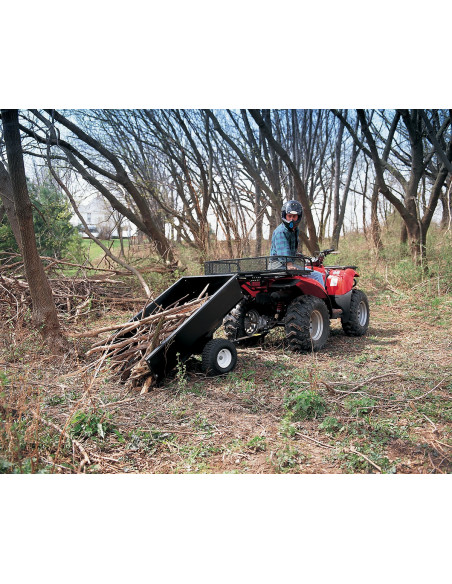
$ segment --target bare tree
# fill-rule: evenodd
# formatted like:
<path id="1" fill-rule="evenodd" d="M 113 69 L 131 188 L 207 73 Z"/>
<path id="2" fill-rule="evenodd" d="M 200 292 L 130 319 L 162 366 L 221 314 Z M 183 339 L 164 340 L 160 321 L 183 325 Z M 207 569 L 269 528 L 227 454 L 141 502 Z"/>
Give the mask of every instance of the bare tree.
<path id="1" fill-rule="evenodd" d="M 318 239 L 309 201 L 304 183 L 296 166 L 286 150 L 283 147 L 274 137 L 269 124 L 264 119 L 258 110 L 250 110 L 250 113 L 272 147 L 287 167 L 293 179 L 295 187 L 296 197 L 302 204 L 308 232 L 308 236 L 301 232 L 301 237 L 304 243 L 313 254 L 318 248 Z"/>
<path id="2" fill-rule="evenodd" d="M 57 150 L 71 166 L 84 180 L 95 188 L 110 204 L 114 209 L 127 218 L 143 232 L 151 238 L 162 258 L 168 261 L 174 261 L 174 255 L 169 243 L 154 217 L 143 193 L 137 185 L 131 178 L 119 156 L 110 149 L 105 142 L 94 137 L 94 130 L 89 133 L 63 114 L 55 110 L 47 110 L 43 112 L 32 110 L 35 119 L 30 121 L 30 126 L 21 125 L 21 129 L 37 142 L 46 146 L 50 143 L 53 158 L 57 160 L 58 154 L 53 154 L 53 149 Z M 133 205 L 126 205 L 109 187 L 109 183 L 122 187 L 128 194 Z M 66 134 L 72 135 L 74 139 L 70 141 L 61 137 L 58 125 L 64 128 Z M 49 124 L 55 128 L 55 132 L 49 131 Z"/>
<path id="3" fill-rule="evenodd" d="M 331 239 L 331 245 L 334 249 L 338 249 L 339 245 L 339 236 L 344 223 L 345 212 L 353 174 L 359 151 L 358 147 L 354 142 L 351 148 L 351 152 L 347 152 L 348 164 L 348 168 L 345 182 L 342 186 L 342 160 L 341 154 L 344 150 L 346 146 L 343 134 L 344 132 L 344 126 L 341 122 L 340 124 L 336 141 L 334 170 L 333 217 L 333 229 Z M 355 131 L 358 129 L 355 126 Z"/>
<path id="4" fill-rule="evenodd" d="M 60 353 L 68 350 L 69 346 L 61 330 L 51 288 L 39 256 L 37 248 L 33 222 L 31 201 L 28 193 L 19 127 L 18 110 L 2 110 L 2 122 L 14 203 L 15 213 L 17 217 L 20 232 L 21 250 L 24 262 L 25 272 L 32 300 L 32 316 L 33 324 L 39 331 L 52 350 Z"/>
<path id="5" fill-rule="evenodd" d="M 432 140 L 422 119 L 426 113 L 421 110 L 397 110 L 390 121 L 384 116 L 384 127 L 382 132 L 372 123 L 369 113 L 363 110 L 356 110 L 366 142 L 367 148 L 361 141 L 354 130 L 339 112 L 335 112 L 345 125 L 357 144 L 372 161 L 375 171 L 377 188 L 398 212 L 403 220 L 412 257 L 417 263 L 425 262 L 425 249 L 427 232 L 449 171 L 447 161 L 452 160 L 452 143 L 450 129 L 450 114 L 445 116 L 436 134 L 437 144 L 432 146 Z M 443 152 L 432 176 L 429 198 L 422 210 L 419 193 L 422 186 L 421 181 L 434 156 L 438 156 L 438 147 Z M 387 179 L 388 174 L 403 190 L 403 198 L 399 197 Z M 447 129 L 449 129 L 448 139 L 444 138 Z M 439 142 L 443 139 L 443 147 Z"/>

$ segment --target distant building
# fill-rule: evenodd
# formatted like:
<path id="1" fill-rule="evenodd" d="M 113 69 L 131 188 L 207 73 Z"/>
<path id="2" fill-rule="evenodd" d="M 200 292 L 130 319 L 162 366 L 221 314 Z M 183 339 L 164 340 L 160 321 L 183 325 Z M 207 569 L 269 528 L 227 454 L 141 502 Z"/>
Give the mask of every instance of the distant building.
<path id="1" fill-rule="evenodd" d="M 121 217 L 118 212 L 107 207 L 107 203 L 102 196 L 97 195 L 90 198 L 89 200 L 79 204 L 78 209 L 92 234 L 101 239 L 119 238 L 118 227 L 118 219 Z M 136 234 L 137 228 L 126 218 L 122 217 L 119 227 L 121 228 L 122 236 L 127 239 Z M 77 215 L 74 214 L 71 219 L 71 223 L 78 228 L 84 238 L 88 237 Z"/>

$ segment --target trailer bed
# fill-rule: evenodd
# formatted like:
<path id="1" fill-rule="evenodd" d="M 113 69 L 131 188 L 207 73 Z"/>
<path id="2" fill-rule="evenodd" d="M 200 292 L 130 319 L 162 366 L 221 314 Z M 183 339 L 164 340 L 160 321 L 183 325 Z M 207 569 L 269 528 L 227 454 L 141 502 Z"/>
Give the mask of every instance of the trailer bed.
<path id="1" fill-rule="evenodd" d="M 184 303 L 197 299 L 207 287 L 208 300 L 198 309 L 146 357 L 146 361 L 155 378 L 159 380 L 175 367 L 178 362 L 183 362 L 192 355 L 201 353 L 206 343 L 212 338 L 214 333 L 221 325 L 225 315 L 244 297 L 236 275 L 215 275 L 184 277 L 179 280 L 133 318 L 133 320 L 140 320 L 152 314 L 160 307 L 165 310 L 180 299 Z"/>

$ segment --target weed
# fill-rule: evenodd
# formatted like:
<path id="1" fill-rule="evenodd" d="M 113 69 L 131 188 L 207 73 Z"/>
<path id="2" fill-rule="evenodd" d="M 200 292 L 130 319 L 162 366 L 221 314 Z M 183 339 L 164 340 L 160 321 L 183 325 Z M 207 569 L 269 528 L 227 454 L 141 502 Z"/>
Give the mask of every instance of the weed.
<path id="1" fill-rule="evenodd" d="M 189 414 L 190 414 L 189 410 L 175 406 L 170 409 L 170 415 L 176 420 L 180 422 L 183 420 L 188 419 Z"/>
<path id="2" fill-rule="evenodd" d="M 179 453 L 184 457 L 184 468 L 190 472 L 204 472 L 210 468 L 204 460 L 210 457 L 219 454 L 223 452 L 224 447 L 216 446 L 203 443 L 195 445 L 184 445 L 179 448 Z"/>
<path id="3" fill-rule="evenodd" d="M 181 361 L 180 357 L 180 353 L 177 353 L 176 356 L 177 361 L 176 366 L 176 376 L 175 376 L 177 388 L 181 391 L 185 391 L 187 384 L 187 377 L 186 366 L 185 362 Z"/>
<path id="4" fill-rule="evenodd" d="M 350 473 L 360 472 L 369 473 L 374 473 L 378 471 L 371 463 L 362 456 L 354 452 L 350 452 L 348 444 L 345 449 L 337 453 L 336 457 L 343 469 Z M 392 462 L 387 458 L 375 444 L 369 443 L 371 444 L 360 444 L 358 449 L 361 454 L 363 454 L 376 465 L 381 468 L 382 473 L 389 474 L 396 473 L 397 460 Z"/>
<path id="5" fill-rule="evenodd" d="M 358 417 L 362 417 L 370 413 L 377 403 L 374 399 L 364 396 L 360 397 L 350 397 L 344 400 L 344 407 L 354 416 Z"/>
<path id="6" fill-rule="evenodd" d="M 231 391 L 237 391 L 240 393 L 250 393 L 255 391 L 256 387 L 254 379 L 254 376 L 250 376 L 248 371 L 246 371 L 239 374 L 233 373 L 229 375 L 228 383 Z"/>
<path id="7" fill-rule="evenodd" d="M 277 451 L 274 456 L 271 457 L 271 462 L 277 472 L 283 473 L 288 471 L 304 463 L 308 459 L 305 455 L 297 449 L 289 444 L 286 444 L 285 446 Z"/>
<path id="8" fill-rule="evenodd" d="M 214 428 L 214 426 L 209 422 L 207 418 L 199 414 L 197 414 L 195 418 L 193 420 L 193 426 L 198 429 L 206 432 L 210 435 L 211 435 Z"/>
<path id="9" fill-rule="evenodd" d="M 0 386 L 4 387 L 10 384 L 10 380 L 8 376 L 5 372 L 1 371 L 0 372 Z M 4 397 L 3 394 L 2 397 Z"/>
<path id="10" fill-rule="evenodd" d="M 77 391 L 73 390 L 69 390 L 69 391 L 65 393 L 65 401 L 69 403 L 72 402 L 78 401 L 80 399 L 80 395 Z"/>
<path id="11" fill-rule="evenodd" d="M 138 430 L 130 433 L 128 437 L 128 448 L 131 450 L 143 450 L 151 454 L 155 453 L 160 445 L 164 445 L 175 440 L 175 435 L 169 432 L 165 432 L 154 429 L 147 431 Z"/>
<path id="12" fill-rule="evenodd" d="M 265 438 L 261 436 L 255 436 L 246 443 L 245 448 L 250 451 L 255 453 L 263 451 L 265 451 L 267 447 L 266 444 Z"/>
<path id="13" fill-rule="evenodd" d="M 429 418 L 434 422 L 452 422 L 452 402 L 446 400 L 440 396 L 430 396 L 429 400 L 424 403 L 417 406 L 417 410 Z"/>
<path id="14" fill-rule="evenodd" d="M 37 468 L 37 463 L 35 459 L 31 458 L 26 458 L 20 461 L 16 464 L 10 462 L 5 459 L 0 458 L 0 474 L 48 474 L 49 471 L 44 468 Z"/>
<path id="15" fill-rule="evenodd" d="M 392 419 L 376 419 L 370 421 L 370 433 L 372 437 L 384 444 L 385 444 L 395 439 L 408 439 L 409 435 L 406 426 L 402 426 Z"/>
<path id="16" fill-rule="evenodd" d="M 65 397 L 61 395 L 53 395 L 46 399 L 46 404 L 50 406 L 56 406 L 61 404 L 65 402 Z"/>
<path id="17" fill-rule="evenodd" d="M 245 380 L 241 382 L 236 386 L 236 389 L 241 393 L 250 393 L 254 391 L 255 391 L 256 387 L 254 381 L 249 380 Z"/>
<path id="18" fill-rule="evenodd" d="M 296 394 L 291 393 L 286 396 L 284 404 L 287 409 L 292 412 L 292 416 L 295 421 L 306 419 L 312 419 L 323 416 L 326 410 L 326 403 L 323 397 L 319 395 L 316 391 L 310 390 L 305 390 L 300 393 Z"/>
<path id="19" fill-rule="evenodd" d="M 97 437 L 104 439 L 107 434 L 115 431 L 115 425 L 111 422 L 112 414 L 101 411 L 91 410 L 87 412 L 80 410 L 73 415 L 70 424 L 71 427 L 70 432 L 71 436 L 85 438 Z"/>
<path id="20" fill-rule="evenodd" d="M 337 418 L 329 416 L 324 419 L 319 425 L 319 429 L 324 430 L 327 434 L 334 435 L 338 433 L 344 427 L 341 423 Z"/>
<path id="21" fill-rule="evenodd" d="M 26 403 L 21 404 L 17 404 L 20 410 L 6 410 L 0 406 L 0 446 L 3 456 L 0 460 L 0 473 L 15 474 L 41 473 L 46 471 L 42 469 L 39 460 L 38 449 L 55 448 L 55 438 L 50 435 L 46 428 L 43 430 L 38 421 L 23 414 L 22 409 L 26 407 Z"/>
<path id="22" fill-rule="evenodd" d="M 199 396 L 206 396 L 206 392 L 204 388 L 201 384 L 195 383 L 194 382 L 191 386 L 187 384 L 185 388 L 181 391 L 181 393 L 186 394 L 193 394 Z"/>
<path id="23" fill-rule="evenodd" d="M 240 439 L 234 439 L 225 447 L 225 451 L 229 454 L 242 451 L 244 449 L 244 445 L 242 440 Z"/>
<path id="24" fill-rule="evenodd" d="M 294 437 L 297 431 L 296 427 L 293 425 L 292 420 L 292 414 L 290 411 L 286 416 L 282 418 L 280 426 L 280 434 L 288 438 Z"/>

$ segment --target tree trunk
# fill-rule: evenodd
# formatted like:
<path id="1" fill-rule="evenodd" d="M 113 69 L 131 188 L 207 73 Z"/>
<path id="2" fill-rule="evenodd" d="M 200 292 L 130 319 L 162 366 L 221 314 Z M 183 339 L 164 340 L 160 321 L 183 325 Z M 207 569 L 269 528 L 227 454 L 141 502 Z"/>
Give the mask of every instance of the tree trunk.
<path id="1" fill-rule="evenodd" d="M 338 246 L 340 231 L 342 226 L 339 221 L 340 207 L 340 197 L 341 175 L 341 151 L 344 128 L 344 124 L 340 123 L 335 149 L 334 164 L 334 177 L 333 200 L 333 232 L 331 240 L 331 247 L 338 250 Z"/>
<path id="2" fill-rule="evenodd" d="M 256 236 L 255 255 L 259 257 L 262 253 L 263 223 L 262 218 L 257 219 L 256 226 Z M 255 190 L 255 201 L 254 210 L 256 218 L 260 216 L 261 212 L 261 191 L 258 185 L 256 185 Z"/>
<path id="3" fill-rule="evenodd" d="M 452 181 L 451 181 L 446 191 L 440 197 L 442 205 L 442 216 L 440 225 L 443 230 L 450 228 L 452 220 Z"/>
<path id="4" fill-rule="evenodd" d="M 28 192 L 19 129 L 18 110 L 2 110 L 2 118 L 7 155 L 16 215 L 19 224 L 25 272 L 32 300 L 32 320 L 51 349 L 59 353 L 68 350 L 69 346 L 61 331 L 50 285 L 42 265 L 37 248 L 32 215 L 32 207 Z"/>
<path id="5" fill-rule="evenodd" d="M 22 249 L 22 246 L 20 234 L 20 229 L 14 207 L 14 199 L 13 190 L 10 177 L 2 162 L 0 160 L 0 199 L 17 243 L 20 250 Z"/>
<path id="6" fill-rule="evenodd" d="M 381 251 L 383 248 L 381 237 L 381 229 L 380 224 L 378 218 L 378 207 L 379 191 L 378 186 L 379 185 L 375 184 L 373 189 L 371 203 L 371 231 L 373 244 L 376 250 L 377 251 Z"/>

